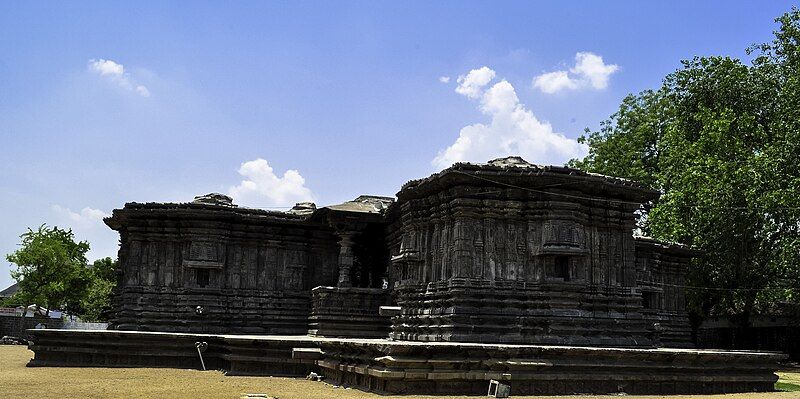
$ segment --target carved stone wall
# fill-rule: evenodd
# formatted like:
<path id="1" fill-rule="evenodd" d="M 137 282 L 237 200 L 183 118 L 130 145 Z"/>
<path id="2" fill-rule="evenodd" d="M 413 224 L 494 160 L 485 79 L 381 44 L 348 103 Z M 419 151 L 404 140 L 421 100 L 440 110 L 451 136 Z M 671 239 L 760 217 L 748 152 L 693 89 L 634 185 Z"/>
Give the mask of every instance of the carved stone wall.
<path id="1" fill-rule="evenodd" d="M 657 326 L 660 331 L 662 345 L 669 347 L 692 347 L 691 329 L 685 307 L 686 303 L 685 292 L 685 276 L 689 267 L 692 256 L 698 256 L 697 252 L 682 246 L 664 244 L 651 239 L 637 237 L 636 244 L 637 284 L 642 292 L 642 305 L 645 316 L 650 322 Z"/>
<path id="2" fill-rule="evenodd" d="M 401 315 L 393 319 L 392 338 L 425 341 L 452 341 L 625 346 L 656 346 L 660 344 L 661 331 L 677 318 L 659 312 L 655 318 L 644 312 L 637 270 L 636 243 L 632 235 L 635 224 L 635 211 L 640 204 L 658 194 L 627 181 L 592 175 L 565 168 L 458 164 L 426 179 L 408 183 L 398 194 L 398 202 L 389 209 L 392 278 Z M 681 272 L 664 265 L 658 272 L 665 276 Z M 683 304 L 669 294 L 670 309 L 682 308 Z"/>
<path id="3" fill-rule="evenodd" d="M 225 195 L 211 194 L 186 204 L 130 203 L 105 221 L 121 235 L 119 281 L 115 296 L 112 326 L 119 329 L 219 333 L 358 335 L 359 323 L 369 327 L 364 334 L 383 334 L 386 319 L 370 313 L 381 303 L 396 303 L 402 310 L 392 318 L 391 337 L 399 340 L 485 342 L 644 347 L 689 345 L 689 329 L 685 313 L 684 278 L 693 250 L 633 237 L 637 209 L 660 194 L 634 182 L 561 167 L 540 167 L 514 157 L 483 164 L 457 164 L 430 177 L 405 184 L 393 204 L 391 198 L 366 196 L 338 205 L 320 208 L 302 203 L 287 213 L 239 208 Z M 312 309 L 311 290 L 318 286 L 339 286 L 318 291 Z M 384 294 L 388 284 L 391 300 Z"/>
<path id="4" fill-rule="evenodd" d="M 335 284 L 337 275 L 338 249 L 332 230 L 322 225 L 307 222 L 304 217 L 283 213 L 215 206 L 211 204 L 127 204 L 124 209 L 115 211 L 108 224 L 120 232 L 120 279 L 115 298 L 115 310 L 112 324 L 117 329 L 163 331 L 251 333 L 306 333 L 310 306 L 310 291 L 314 286 Z"/>
<path id="5" fill-rule="evenodd" d="M 312 289 L 312 310 L 309 319 L 309 335 L 323 337 L 385 338 L 389 335 L 390 322 L 389 318 L 379 314 L 379 307 L 392 304 L 389 289 L 371 288 L 339 287 L 320 287 Z"/>

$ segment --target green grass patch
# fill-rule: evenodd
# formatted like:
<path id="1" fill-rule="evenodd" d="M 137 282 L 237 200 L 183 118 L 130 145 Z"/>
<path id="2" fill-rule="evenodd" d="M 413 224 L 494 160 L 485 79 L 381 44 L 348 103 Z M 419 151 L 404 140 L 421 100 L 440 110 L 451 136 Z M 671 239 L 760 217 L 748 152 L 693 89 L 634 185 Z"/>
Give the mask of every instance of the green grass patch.
<path id="1" fill-rule="evenodd" d="M 778 381 L 778 382 L 775 383 L 775 388 L 777 391 L 792 392 L 800 392 L 800 385 L 792 383 Z"/>

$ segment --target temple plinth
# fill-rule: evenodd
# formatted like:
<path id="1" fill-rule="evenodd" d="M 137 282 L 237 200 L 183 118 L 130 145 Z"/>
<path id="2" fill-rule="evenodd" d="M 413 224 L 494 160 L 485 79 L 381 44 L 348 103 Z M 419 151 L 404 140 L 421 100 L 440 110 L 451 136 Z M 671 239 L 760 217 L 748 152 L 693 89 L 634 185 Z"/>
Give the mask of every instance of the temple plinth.
<path id="1" fill-rule="evenodd" d="M 588 173 L 566 167 L 533 165 L 518 157 L 506 157 L 479 164 L 459 163 L 428 177 L 406 183 L 395 197 L 361 196 L 341 204 L 320 207 L 305 201 L 285 213 L 238 207 L 231 198 L 217 193 L 201 196 L 189 203 L 128 203 L 104 221 L 120 234 L 119 278 L 114 297 L 112 332 L 33 330 L 35 359 L 29 365 L 150 366 L 195 367 L 196 341 L 208 342 L 207 364 L 232 374 L 304 376 L 314 370 L 336 382 L 389 393 L 485 395 L 488 379 L 510 383 L 512 394 L 631 393 L 721 393 L 772 390 L 780 354 L 683 349 L 693 346 L 686 312 L 685 277 L 698 250 L 633 235 L 640 206 L 658 198 L 659 192 L 630 180 Z"/>

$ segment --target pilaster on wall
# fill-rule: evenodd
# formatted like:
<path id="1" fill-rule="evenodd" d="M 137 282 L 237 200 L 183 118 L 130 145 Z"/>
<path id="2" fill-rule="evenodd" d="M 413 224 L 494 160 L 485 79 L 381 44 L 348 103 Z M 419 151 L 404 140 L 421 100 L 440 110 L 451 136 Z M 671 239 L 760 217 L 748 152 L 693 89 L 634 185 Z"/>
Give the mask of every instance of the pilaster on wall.
<path id="1" fill-rule="evenodd" d="M 353 249 L 355 232 L 349 231 L 337 231 L 338 241 L 340 247 L 338 259 L 338 267 L 339 273 L 338 275 L 337 286 L 341 288 L 352 287 L 351 274 L 350 276 L 354 261 L 354 256 Z"/>

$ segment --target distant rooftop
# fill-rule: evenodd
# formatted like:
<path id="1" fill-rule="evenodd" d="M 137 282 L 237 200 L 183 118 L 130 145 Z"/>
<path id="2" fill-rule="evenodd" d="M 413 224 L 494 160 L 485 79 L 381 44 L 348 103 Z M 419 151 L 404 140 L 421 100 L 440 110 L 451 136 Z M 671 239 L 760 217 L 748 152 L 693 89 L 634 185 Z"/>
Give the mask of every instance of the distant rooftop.
<path id="1" fill-rule="evenodd" d="M 1 291 L 0 292 L 0 298 L 7 297 L 9 297 L 13 295 L 17 292 L 18 288 L 18 284 L 16 283 Z"/>

